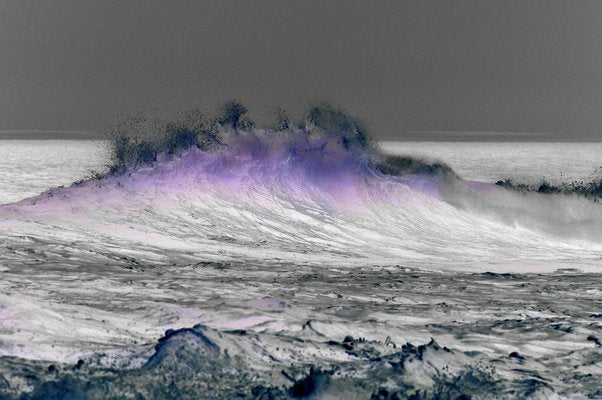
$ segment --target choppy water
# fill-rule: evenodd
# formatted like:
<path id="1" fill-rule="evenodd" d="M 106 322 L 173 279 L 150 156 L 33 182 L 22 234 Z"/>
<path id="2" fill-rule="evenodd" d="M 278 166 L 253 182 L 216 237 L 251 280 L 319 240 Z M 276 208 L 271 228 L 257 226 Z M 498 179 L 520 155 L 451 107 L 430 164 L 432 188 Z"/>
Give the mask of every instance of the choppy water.
<path id="1" fill-rule="evenodd" d="M 292 397 L 381 399 L 412 398 L 602 398 L 602 274 L 602 205 L 589 199 L 574 196 L 515 193 L 492 185 L 467 182 L 445 175 L 390 177 L 374 171 L 336 144 L 260 136 L 227 138 L 228 149 L 212 153 L 194 150 L 152 166 L 62 189 L 0 207 L 0 398 L 288 398 Z M 464 178 L 503 177 L 521 164 L 529 177 L 539 176 L 546 155 L 531 144 L 519 144 L 529 149 L 516 154 L 512 166 L 491 161 L 491 154 L 482 151 L 483 168 Z M 571 170 L 571 174 L 588 176 L 595 159 Z M 467 165 L 475 164 L 475 150 L 464 152 Z M 14 197 L 20 190 L 10 186 L 4 193 Z M 567 151 L 561 165 L 572 166 Z M 532 163 L 527 155 L 535 152 L 539 161 Z M 88 173 L 72 168 L 72 175 Z"/>

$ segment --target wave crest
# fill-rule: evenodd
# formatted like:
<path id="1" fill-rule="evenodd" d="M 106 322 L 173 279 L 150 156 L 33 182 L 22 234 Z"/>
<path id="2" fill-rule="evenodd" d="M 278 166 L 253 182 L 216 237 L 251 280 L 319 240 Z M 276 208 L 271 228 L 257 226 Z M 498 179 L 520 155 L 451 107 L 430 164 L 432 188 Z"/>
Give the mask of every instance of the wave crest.
<path id="1" fill-rule="evenodd" d="M 204 135 L 173 137 L 171 129 L 158 140 L 151 160 L 121 158 L 121 166 L 110 173 L 69 188 L 55 189 L 34 198 L 0 208 L 0 218 L 9 221 L 18 220 L 34 230 L 41 224 L 65 226 L 87 237 L 94 231 L 103 242 L 130 243 L 132 248 L 149 247 L 157 254 L 193 253 L 204 259 L 285 260 L 327 264 L 397 263 L 401 260 L 416 266 L 453 266 L 457 268 L 479 269 L 485 263 L 522 268 L 532 264 L 542 268 L 565 266 L 567 261 L 588 267 L 595 265 L 602 255 L 602 209 L 599 204 L 578 198 L 532 194 L 525 195 L 490 184 L 462 181 L 444 164 L 428 164 L 415 159 L 384 156 L 372 142 L 362 126 L 335 109 L 322 109 L 300 124 L 282 131 L 246 127 L 240 124 L 242 115 L 223 119 L 231 125 L 216 124 Z M 210 145 L 204 146 L 201 139 L 210 137 Z"/>

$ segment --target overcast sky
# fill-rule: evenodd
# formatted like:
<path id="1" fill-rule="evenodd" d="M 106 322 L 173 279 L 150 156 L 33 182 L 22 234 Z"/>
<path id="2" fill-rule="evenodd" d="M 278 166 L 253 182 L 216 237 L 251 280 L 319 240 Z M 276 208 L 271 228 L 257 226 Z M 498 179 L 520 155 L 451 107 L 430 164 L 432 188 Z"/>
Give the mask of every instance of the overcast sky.
<path id="1" fill-rule="evenodd" d="M 602 140 L 602 1 L 507 0 L 489 1 L 258 1 L 98 1 L 68 0 L 45 1 L 3 0 L 0 4 L 0 130 L 103 130 L 122 115 L 155 108 L 187 109 L 197 107 L 210 108 L 226 98 L 239 98 L 249 106 L 255 119 L 265 120 L 275 106 L 297 111 L 313 100 L 331 100 L 365 120 L 378 137 L 412 139 L 439 138 L 456 140 L 511 137 L 523 140 Z"/>

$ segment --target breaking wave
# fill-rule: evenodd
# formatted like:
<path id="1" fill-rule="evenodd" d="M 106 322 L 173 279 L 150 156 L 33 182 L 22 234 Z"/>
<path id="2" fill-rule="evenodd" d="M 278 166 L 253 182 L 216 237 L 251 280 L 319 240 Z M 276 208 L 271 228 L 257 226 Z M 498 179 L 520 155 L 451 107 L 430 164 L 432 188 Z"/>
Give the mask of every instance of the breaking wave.
<path id="1" fill-rule="evenodd" d="M 584 197 L 515 191 L 497 185 L 462 180 L 443 164 L 381 154 L 360 123 L 331 108 L 313 108 L 304 123 L 295 125 L 281 115 L 278 129 L 255 129 L 238 103 L 230 103 L 215 124 L 206 125 L 191 117 L 185 124 L 170 124 L 158 135 L 137 135 L 142 129 L 117 129 L 111 172 L 14 203 L 0 206 L 0 271 L 4 274 L 0 299 L 0 397 L 17 399 L 144 398 L 369 398 L 373 399 L 543 398 L 577 395 L 599 398 L 600 342 L 596 311 L 602 253 L 602 205 Z"/>
<path id="2" fill-rule="evenodd" d="M 463 181 L 444 165 L 429 165 L 415 160 L 382 156 L 375 147 L 358 144 L 327 132 L 309 135 L 304 131 L 280 132 L 256 129 L 242 131 L 231 129 L 220 133 L 219 145 L 208 148 L 193 146 L 170 153 L 158 153 L 151 162 L 132 165 L 119 171 L 65 188 L 53 189 L 39 196 L 1 207 L 2 220 L 15 219 L 65 225 L 76 231 L 93 231 L 107 241 L 119 240 L 156 247 L 158 252 L 183 250 L 202 253 L 211 259 L 229 257 L 261 260 L 284 259 L 326 263 L 395 263 L 401 260 L 420 266 L 462 265 L 466 268 L 484 263 L 496 265 L 524 264 L 523 268 L 543 264 L 554 267 L 570 260 L 585 268 L 602 255 L 602 209 L 601 204 L 572 196 L 520 193 L 491 184 Z"/>

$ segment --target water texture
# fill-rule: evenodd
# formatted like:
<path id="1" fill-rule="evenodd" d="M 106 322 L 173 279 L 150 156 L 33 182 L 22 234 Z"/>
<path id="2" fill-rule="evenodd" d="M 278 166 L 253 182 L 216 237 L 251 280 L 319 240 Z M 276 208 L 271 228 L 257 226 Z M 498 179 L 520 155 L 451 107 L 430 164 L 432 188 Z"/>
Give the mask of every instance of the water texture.
<path id="1" fill-rule="evenodd" d="M 553 194 L 523 193 L 443 172 L 397 176 L 384 175 L 332 139 L 276 137 L 258 133 L 225 137 L 226 147 L 212 153 L 193 148 L 173 157 L 161 157 L 156 164 L 58 189 L 0 207 L 0 398 L 55 398 L 357 398 L 361 399 L 432 398 L 602 398 L 602 299 L 600 265 L 602 258 L 602 206 L 590 198 Z"/>

